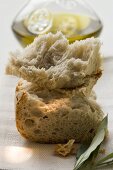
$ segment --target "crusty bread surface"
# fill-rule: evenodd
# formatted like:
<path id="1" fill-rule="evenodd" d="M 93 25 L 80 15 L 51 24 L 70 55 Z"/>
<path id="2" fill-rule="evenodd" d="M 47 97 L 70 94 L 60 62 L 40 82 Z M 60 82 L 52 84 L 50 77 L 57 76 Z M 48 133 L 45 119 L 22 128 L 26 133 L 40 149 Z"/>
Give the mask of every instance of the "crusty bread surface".
<path id="1" fill-rule="evenodd" d="M 41 91 L 37 91 L 37 89 L 33 89 L 30 83 L 24 80 L 20 80 L 16 88 L 16 122 L 17 128 L 21 135 L 30 140 L 35 141 L 41 143 L 63 143 L 71 139 L 75 139 L 75 142 L 85 142 L 91 140 L 94 135 L 97 128 L 99 124 L 103 117 L 103 113 L 101 109 L 94 99 L 90 96 L 86 97 L 81 88 L 69 90 L 59 89 L 50 90 L 46 89 Z"/>

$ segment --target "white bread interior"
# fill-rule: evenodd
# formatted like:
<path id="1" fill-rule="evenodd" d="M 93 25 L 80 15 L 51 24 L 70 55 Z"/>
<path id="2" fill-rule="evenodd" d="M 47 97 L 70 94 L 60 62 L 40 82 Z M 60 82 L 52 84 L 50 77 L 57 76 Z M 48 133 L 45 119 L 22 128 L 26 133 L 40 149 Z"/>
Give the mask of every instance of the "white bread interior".
<path id="1" fill-rule="evenodd" d="M 61 32 L 57 32 L 56 34 L 49 33 L 45 35 L 43 35 L 35 39 L 33 43 L 26 47 L 24 50 L 11 53 L 8 65 L 7 64 L 6 73 L 8 74 L 12 74 L 21 77 L 29 82 L 31 82 L 36 85 L 39 90 L 42 90 L 46 88 L 48 89 L 69 88 L 75 88 L 81 86 L 88 86 L 91 78 L 94 80 L 94 84 L 92 84 L 92 88 L 93 87 L 97 80 L 101 75 L 101 64 L 100 45 L 101 47 L 100 41 L 96 38 L 89 38 L 85 40 L 77 41 L 70 45 L 68 41 Z"/>

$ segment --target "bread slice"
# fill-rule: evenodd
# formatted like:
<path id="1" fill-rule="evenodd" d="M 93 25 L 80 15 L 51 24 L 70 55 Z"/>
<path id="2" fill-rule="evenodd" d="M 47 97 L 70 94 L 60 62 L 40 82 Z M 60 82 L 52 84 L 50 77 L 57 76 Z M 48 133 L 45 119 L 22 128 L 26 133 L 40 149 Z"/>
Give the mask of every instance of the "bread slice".
<path id="1" fill-rule="evenodd" d="M 11 53 L 10 59 L 6 69 L 6 73 L 15 75 L 21 77 L 29 82 L 31 82 L 37 86 L 37 89 L 42 90 L 47 88 L 48 89 L 73 88 L 84 86 L 89 86 L 90 80 L 91 79 L 93 79 L 92 83 L 93 81 L 92 87 L 93 87 L 97 80 L 101 75 L 101 58 L 99 50 L 101 45 L 98 39 L 92 38 L 87 39 L 85 40 L 77 41 L 70 45 L 68 41 L 61 32 L 57 32 L 56 34 L 49 33 L 45 35 L 43 35 L 35 39 L 33 43 L 25 48 L 24 50 Z"/>
<path id="2" fill-rule="evenodd" d="M 63 143 L 71 139 L 75 139 L 75 142 L 86 142 L 87 140 L 91 140 L 94 135 L 97 128 L 100 122 L 103 118 L 103 113 L 101 109 L 94 99 L 90 97 L 86 97 L 82 90 L 84 89 L 74 89 L 70 90 L 58 89 L 50 90 L 46 89 L 41 91 L 37 91 L 37 88 L 32 88 L 31 84 L 24 80 L 20 80 L 16 88 L 16 122 L 17 128 L 21 135 L 27 139 L 41 143 Z"/>

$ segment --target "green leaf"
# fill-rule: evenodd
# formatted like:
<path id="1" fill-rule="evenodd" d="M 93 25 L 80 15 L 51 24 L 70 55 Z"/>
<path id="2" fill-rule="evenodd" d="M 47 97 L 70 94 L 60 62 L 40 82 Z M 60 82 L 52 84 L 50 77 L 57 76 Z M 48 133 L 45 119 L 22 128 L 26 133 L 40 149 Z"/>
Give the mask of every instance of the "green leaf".
<path id="1" fill-rule="evenodd" d="M 78 150 L 77 149 L 76 157 L 77 161 L 81 155 L 88 149 L 89 145 L 90 144 L 81 144 Z"/>
<path id="2" fill-rule="evenodd" d="M 100 164 L 94 166 L 99 167 L 104 167 L 108 166 L 106 167 L 113 165 L 113 160 L 105 162 L 104 162 Z"/>
<path id="3" fill-rule="evenodd" d="M 110 159 L 113 159 L 113 153 L 110 153 L 110 154 L 103 158 L 99 160 L 96 164 L 97 165 L 98 165 Z"/>
<path id="4" fill-rule="evenodd" d="M 96 150 L 97 147 L 101 144 L 104 139 L 106 133 L 108 121 L 108 116 L 106 116 L 102 121 L 97 130 L 97 132 L 91 143 L 89 147 L 79 158 L 74 168 L 74 170 L 78 170 L 78 168 L 80 168 L 83 164 L 90 156 L 92 152 Z"/>
<path id="5" fill-rule="evenodd" d="M 86 160 L 83 165 L 78 168 L 78 170 L 91 170 L 89 169 L 93 170 L 92 166 L 93 167 L 94 167 L 93 164 L 92 160 L 92 156 L 90 156 L 89 159 Z"/>
<path id="6" fill-rule="evenodd" d="M 91 168 L 91 170 L 95 169 L 95 164 L 94 164 L 96 156 L 97 156 L 100 146 L 98 146 L 95 151 L 93 151 L 88 159 L 84 162 L 82 166 L 79 166 L 81 167 L 77 170 L 90 170 Z"/>
<path id="7" fill-rule="evenodd" d="M 104 168 L 109 166 L 113 165 L 113 153 L 110 153 L 110 154 L 98 161 L 98 162 L 94 165 L 99 168 L 104 167 Z M 112 166 L 112 168 L 113 168 L 113 167 Z"/>

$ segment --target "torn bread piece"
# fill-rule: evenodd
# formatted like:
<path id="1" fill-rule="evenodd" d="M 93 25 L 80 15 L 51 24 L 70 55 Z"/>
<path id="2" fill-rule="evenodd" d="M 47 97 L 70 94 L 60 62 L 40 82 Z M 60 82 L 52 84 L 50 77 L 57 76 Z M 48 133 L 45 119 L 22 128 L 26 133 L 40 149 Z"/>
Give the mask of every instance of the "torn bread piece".
<path id="1" fill-rule="evenodd" d="M 89 141 L 95 136 L 95 132 L 103 118 L 103 113 L 100 107 L 95 100 L 90 97 L 86 97 L 80 88 L 75 90 L 75 89 L 70 90 L 58 89 L 50 90 L 46 89 L 41 91 L 37 91 L 37 89 L 31 87 L 31 84 L 24 80 L 20 80 L 16 88 L 16 122 L 17 128 L 21 135 L 29 140 L 34 141 L 41 143 L 64 143 L 74 138 L 75 142 L 84 142 Z"/>
<path id="2" fill-rule="evenodd" d="M 99 51 L 100 49 L 101 44 L 97 38 L 89 38 L 85 40 L 77 41 L 70 45 L 68 41 L 61 32 L 57 32 L 56 34 L 49 33 L 41 36 L 35 39 L 34 42 L 21 51 L 17 51 L 11 54 L 8 65 L 7 64 L 6 73 L 8 74 L 12 74 L 21 77 L 29 82 L 31 82 L 36 85 L 39 90 L 47 89 L 74 88 L 84 86 L 89 86 L 90 80 L 91 79 L 93 79 L 93 82 L 92 87 L 93 87 L 97 80 L 101 75 L 101 56 Z"/>
<path id="3" fill-rule="evenodd" d="M 74 145 L 75 140 L 74 139 L 70 139 L 66 144 L 57 144 L 55 148 L 55 154 L 65 157 L 69 155 L 70 154 L 72 154 L 74 149 L 75 149 Z M 77 149 L 77 147 L 75 148 Z M 76 151 L 76 150 L 75 150 L 75 151 Z"/>

